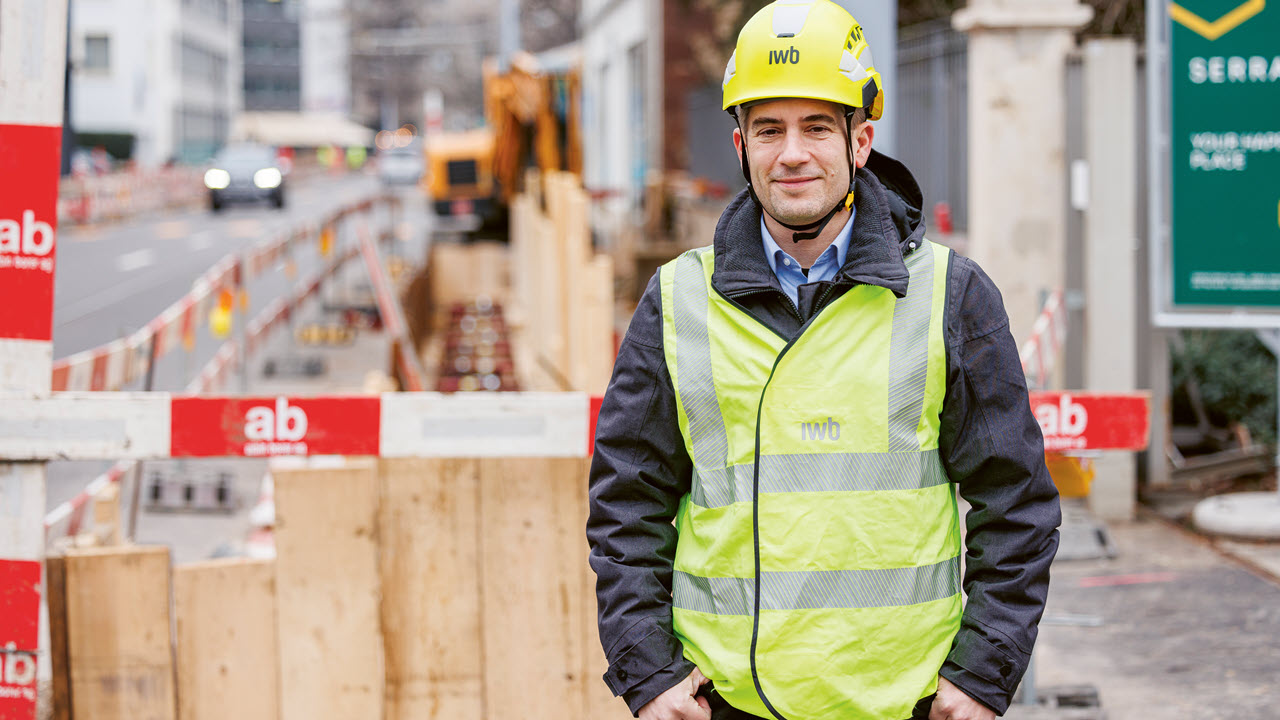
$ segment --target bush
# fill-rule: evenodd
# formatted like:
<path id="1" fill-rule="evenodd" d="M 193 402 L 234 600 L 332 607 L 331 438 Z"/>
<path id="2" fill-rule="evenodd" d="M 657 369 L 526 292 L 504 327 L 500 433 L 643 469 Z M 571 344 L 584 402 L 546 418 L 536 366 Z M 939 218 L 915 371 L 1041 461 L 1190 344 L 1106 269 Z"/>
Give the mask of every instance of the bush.
<path id="1" fill-rule="evenodd" d="M 1188 379 L 1198 382 L 1203 404 L 1213 426 L 1226 428 L 1236 421 L 1247 426 L 1255 443 L 1273 443 L 1276 435 L 1277 391 L 1276 358 L 1251 330 L 1185 330 L 1180 332 L 1181 341 L 1172 343 L 1173 420 L 1175 424 L 1196 425 L 1198 421 L 1185 389 Z"/>

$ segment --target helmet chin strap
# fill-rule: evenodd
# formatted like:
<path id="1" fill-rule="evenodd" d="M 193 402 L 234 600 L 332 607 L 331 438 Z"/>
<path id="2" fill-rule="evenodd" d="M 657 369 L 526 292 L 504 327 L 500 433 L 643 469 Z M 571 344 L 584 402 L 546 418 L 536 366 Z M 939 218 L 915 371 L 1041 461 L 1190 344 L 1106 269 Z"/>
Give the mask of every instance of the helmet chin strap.
<path id="1" fill-rule="evenodd" d="M 852 110 L 846 112 L 846 147 L 849 164 L 850 183 L 846 196 L 836 204 L 821 218 L 811 223 L 798 225 L 789 224 L 771 215 L 774 220 L 784 227 L 793 232 L 793 243 L 814 239 L 822 233 L 835 215 L 842 209 L 850 209 L 855 199 L 855 177 L 856 165 L 853 159 L 852 140 Z M 741 158 L 742 170 L 750 194 L 754 202 L 763 209 L 763 205 L 756 194 L 751 178 L 746 149 L 746 135 L 741 126 L 741 121 L 735 112 L 735 117 L 743 140 Z"/>

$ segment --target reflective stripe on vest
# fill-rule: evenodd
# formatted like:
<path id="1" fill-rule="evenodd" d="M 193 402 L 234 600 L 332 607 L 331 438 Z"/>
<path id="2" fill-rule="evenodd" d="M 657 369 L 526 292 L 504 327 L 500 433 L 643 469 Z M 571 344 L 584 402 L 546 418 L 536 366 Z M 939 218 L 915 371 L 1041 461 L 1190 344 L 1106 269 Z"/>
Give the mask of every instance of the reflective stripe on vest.
<path id="1" fill-rule="evenodd" d="M 676 519 L 680 533 L 672 592 L 675 626 L 688 658 L 699 665 L 730 703 L 748 712 L 794 720 L 824 717 L 858 718 L 907 717 L 915 700 L 930 693 L 960 619 L 958 514 L 936 446 L 946 369 L 941 327 L 948 251 L 927 241 L 905 260 L 911 274 L 907 296 L 899 299 L 883 288 L 856 286 L 827 306 L 789 344 L 710 288 L 714 257 L 710 249 L 690 251 L 663 268 L 664 347 L 677 397 L 682 431 L 694 468 L 691 490 Z"/>

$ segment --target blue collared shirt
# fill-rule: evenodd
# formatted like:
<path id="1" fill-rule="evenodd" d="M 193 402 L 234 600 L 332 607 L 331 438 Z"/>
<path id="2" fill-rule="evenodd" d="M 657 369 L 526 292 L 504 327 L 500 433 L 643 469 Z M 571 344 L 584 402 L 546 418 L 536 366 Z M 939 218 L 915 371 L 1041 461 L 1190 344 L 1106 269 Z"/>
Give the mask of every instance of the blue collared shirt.
<path id="1" fill-rule="evenodd" d="M 783 290 L 798 307 L 798 287 L 803 284 L 828 280 L 832 279 L 843 265 L 847 255 L 856 208 L 851 207 L 848 220 L 837 236 L 823 252 L 810 268 L 806 277 L 799 262 L 780 247 L 768 231 L 762 214 L 760 223 L 765 255 Z"/>

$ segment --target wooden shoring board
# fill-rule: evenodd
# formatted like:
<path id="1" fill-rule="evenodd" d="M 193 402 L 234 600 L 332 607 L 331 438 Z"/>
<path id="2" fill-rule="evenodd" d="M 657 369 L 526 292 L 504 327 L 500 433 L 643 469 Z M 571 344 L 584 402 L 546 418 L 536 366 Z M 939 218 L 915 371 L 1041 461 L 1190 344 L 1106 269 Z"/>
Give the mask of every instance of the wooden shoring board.
<path id="1" fill-rule="evenodd" d="M 67 643 L 65 561 L 65 555 L 49 555 L 45 560 L 46 601 L 48 609 L 50 641 L 49 649 L 52 673 L 52 720 L 70 720 L 73 715 L 70 682 L 70 661 Z"/>
<path id="2" fill-rule="evenodd" d="M 179 716 L 184 720 L 274 720 L 279 717 L 279 655 L 276 633 L 276 588 L 274 560 L 234 558 L 179 566 L 174 569 L 173 586 L 177 639 Z"/>
<path id="3" fill-rule="evenodd" d="M 423 720 L 485 717 L 483 698 L 484 659 L 482 655 L 478 553 L 480 525 L 478 461 L 473 459 L 384 459 L 379 462 L 382 497 L 379 528 L 382 587 L 382 621 L 386 659 L 386 720 Z"/>
<path id="4" fill-rule="evenodd" d="M 60 633 L 66 640 L 71 717 L 86 720 L 174 720 L 176 713 L 174 670 L 170 617 L 170 557 L 168 547 L 127 546 L 123 547 L 68 550 L 61 562 L 60 583 L 66 594 L 57 614 L 65 615 L 65 629 Z M 51 606 L 51 621 L 58 620 Z"/>
<path id="5" fill-rule="evenodd" d="M 570 390 L 585 390 L 589 362 L 584 353 L 583 333 L 585 316 L 591 311 L 586 307 L 587 296 L 584 285 L 588 280 L 586 273 L 591 255 L 591 245 L 587 214 L 587 198 L 576 177 L 568 173 L 557 173 L 562 216 L 557 232 L 561 240 L 559 251 L 562 275 L 567 279 L 562 286 L 560 311 L 566 338 L 563 357 L 565 372 L 570 381 Z"/>
<path id="6" fill-rule="evenodd" d="M 630 716 L 623 704 L 615 700 L 613 710 L 600 707 L 596 713 L 589 712 L 599 694 L 594 685 L 603 685 L 597 655 L 588 653 L 587 628 L 594 627 L 595 608 L 588 580 L 587 548 L 584 538 L 588 460 L 584 458 L 525 459 L 495 458 L 480 460 L 480 502 L 483 521 L 481 556 L 486 718 L 519 717 L 542 720 L 568 717 L 601 718 Z M 591 641 L 600 654 L 598 640 Z"/>
<path id="7" fill-rule="evenodd" d="M 611 378 L 615 358 L 614 345 L 614 266 L 612 257 L 602 254 L 595 256 L 584 269 L 579 287 L 582 293 L 582 319 L 576 328 L 578 349 L 574 353 L 582 359 L 581 385 L 575 389 L 595 395 L 603 395 Z"/>
<path id="8" fill-rule="evenodd" d="M 382 720 L 384 701 L 384 676 L 379 607 L 380 590 L 377 538 L 378 484 L 374 459 L 348 459 L 339 466 L 328 466 L 328 459 L 315 459 L 296 464 L 272 463 L 276 510 L 277 629 L 280 654 L 281 717 L 285 720 Z"/>

